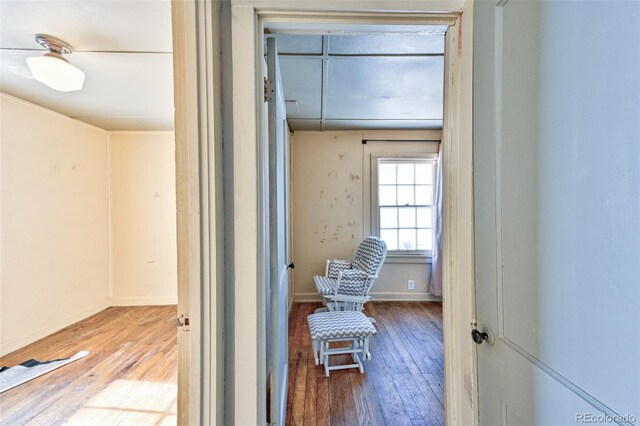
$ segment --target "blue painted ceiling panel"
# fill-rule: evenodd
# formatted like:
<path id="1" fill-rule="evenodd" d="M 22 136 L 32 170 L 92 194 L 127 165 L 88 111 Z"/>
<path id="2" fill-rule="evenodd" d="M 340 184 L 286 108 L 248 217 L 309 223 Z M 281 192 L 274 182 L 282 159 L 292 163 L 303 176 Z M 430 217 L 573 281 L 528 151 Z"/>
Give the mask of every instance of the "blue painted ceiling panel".
<path id="1" fill-rule="evenodd" d="M 321 118 L 322 78 L 322 59 L 315 59 L 281 56 L 279 59 L 285 100 L 297 101 L 299 113 L 295 118 Z"/>
<path id="2" fill-rule="evenodd" d="M 437 36 L 409 35 L 370 34 L 372 35 L 358 35 L 328 36 L 328 52 L 331 54 L 391 54 L 395 55 L 404 54 L 444 54 L 444 34 Z"/>
<path id="3" fill-rule="evenodd" d="M 443 56 L 433 57 L 410 57 L 406 58 L 386 57 L 365 57 L 329 59 L 326 110 L 326 119 L 362 119 L 391 120 L 442 119 L 443 111 Z"/>

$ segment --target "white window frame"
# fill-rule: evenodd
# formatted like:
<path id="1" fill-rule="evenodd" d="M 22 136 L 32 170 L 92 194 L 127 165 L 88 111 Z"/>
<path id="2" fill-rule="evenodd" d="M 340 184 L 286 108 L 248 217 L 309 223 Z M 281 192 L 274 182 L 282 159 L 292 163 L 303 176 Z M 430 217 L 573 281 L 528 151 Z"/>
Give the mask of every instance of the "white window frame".
<path id="1" fill-rule="evenodd" d="M 371 220 L 372 234 L 376 236 L 380 236 L 380 223 L 378 197 L 378 165 L 380 160 L 393 160 L 399 162 L 405 161 L 410 162 L 417 159 L 435 163 L 433 184 L 435 192 L 437 177 L 439 172 L 438 155 L 433 153 L 399 153 L 397 154 L 371 154 L 371 162 L 370 166 L 371 176 Z M 432 250 L 388 250 L 386 262 L 391 263 L 431 263 L 432 255 Z M 435 202 L 435 193 L 434 195 L 434 204 Z"/>

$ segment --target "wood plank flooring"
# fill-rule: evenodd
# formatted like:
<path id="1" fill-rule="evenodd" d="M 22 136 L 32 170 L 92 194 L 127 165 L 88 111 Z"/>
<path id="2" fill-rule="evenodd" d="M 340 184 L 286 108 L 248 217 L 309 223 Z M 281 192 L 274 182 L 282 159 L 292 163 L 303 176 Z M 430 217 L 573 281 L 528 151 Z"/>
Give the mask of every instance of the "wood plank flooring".
<path id="1" fill-rule="evenodd" d="M 290 315 L 289 330 L 289 368 L 287 406 L 287 425 L 444 425 L 444 373 L 442 327 L 442 308 L 440 302 L 377 302 L 366 304 L 365 314 L 376 319 L 377 335 L 372 338 L 371 348 L 372 360 L 365 363 L 364 376 L 356 369 L 331 371 L 330 378 L 326 378 L 322 366 L 315 366 L 306 316 L 322 305 L 313 303 L 295 304 Z M 346 356 L 334 356 L 331 363 L 347 363 Z"/>
<path id="2" fill-rule="evenodd" d="M 33 358 L 41 361 L 68 357 L 82 350 L 91 351 L 90 355 L 8 391 L 0 395 L 0 425 L 56 425 L 60 424 L 97 425 L 127 424 L 138 425 L 176 425 L 177 371 L 176 306 L 146 306 L 141 307 L 112 307 L 19 350 L 0 358 L 0 366 L 12 366 Z"/>

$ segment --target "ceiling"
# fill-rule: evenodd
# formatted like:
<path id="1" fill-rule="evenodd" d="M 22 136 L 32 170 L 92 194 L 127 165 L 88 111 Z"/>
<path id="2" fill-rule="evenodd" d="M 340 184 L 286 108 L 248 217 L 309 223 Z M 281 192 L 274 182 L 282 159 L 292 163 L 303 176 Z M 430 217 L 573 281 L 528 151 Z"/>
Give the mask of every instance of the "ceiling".
<path id="1" fill-rule="evenodd" d="M 399 129 L 442 129 L 443 111 L 444 39 L 446 27 L 438 26 L 418 34 L 400 34 L 378 33 L 334 35 L 310 35 L 276 34 L 283 89 L 286 102 L 288 122 L 292 130 Z"/>
<path id="2" fill-rule="evenodd" d="M 0 91 L 108 130 L 173 130 L 173 99 L 171 9 L 170 0 L 76 0 L 44 1 L 0 0 Z M 350 33 L 342 26 L 326 35 L 276 34 L 289 124 L 293 130 L 376 129 L 441 129 L 443 114 L 444 26 L 419 27 L 403 34 L 381 33 L 370 30 Z M 50 34 L 69 42 L 75 51 L 66 58 L 86 73 L 86 80 L 82 91 L 63 93 L 55 91 L 34 80 L 26 64 L 26 57 L 41 55 L 45 52 L 34 40 L 34 33 Z"/>
<path id="3" fill-rule="evenodd" d="M 171 5 L 170 0 L 138 0 L 116 1 L 112 0 L 30 1 L 0 0 L 0 91 L 108 130 L 173 130 L 173 99 Z M 41 55 L 46 52 L 34 40 L 34 33 L 49 34 L 67 41 L 73 46 L 75 53 L 65 56 L 71 63 L 85 72 L 86 77 L 82 91 L 62 93 L 57 92 L 34 80 L 26 64 L 26 57 Z"/>

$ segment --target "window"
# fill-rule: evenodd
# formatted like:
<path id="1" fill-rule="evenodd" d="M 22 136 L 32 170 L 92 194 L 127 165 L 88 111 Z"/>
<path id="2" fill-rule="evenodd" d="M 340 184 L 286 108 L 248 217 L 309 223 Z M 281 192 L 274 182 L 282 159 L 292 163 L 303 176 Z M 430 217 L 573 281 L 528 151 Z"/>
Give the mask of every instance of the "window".
<path id="1" fill-rule="evenodd" d="M 378 231 L 378 235 L 385 241 L 390 255 L 418 255 L 427 256 L 431 255 L 433 244 L 435 181 L 437 165 L 435 158 L 400 158 L 374 157 L 372 163 L 374 189 L 372 198 L 374 202 L 373 215 L 374 229 Z"/>

